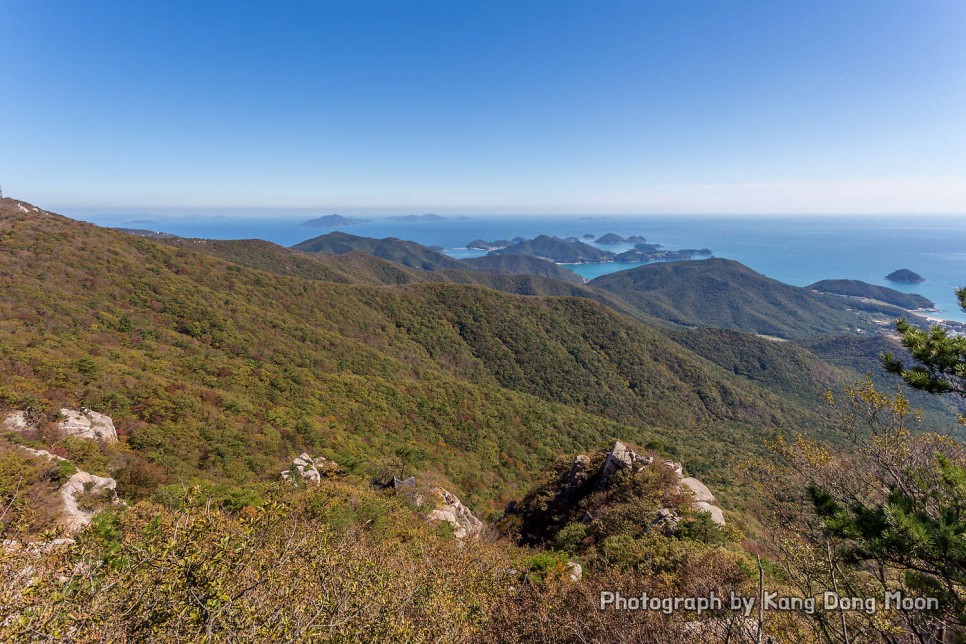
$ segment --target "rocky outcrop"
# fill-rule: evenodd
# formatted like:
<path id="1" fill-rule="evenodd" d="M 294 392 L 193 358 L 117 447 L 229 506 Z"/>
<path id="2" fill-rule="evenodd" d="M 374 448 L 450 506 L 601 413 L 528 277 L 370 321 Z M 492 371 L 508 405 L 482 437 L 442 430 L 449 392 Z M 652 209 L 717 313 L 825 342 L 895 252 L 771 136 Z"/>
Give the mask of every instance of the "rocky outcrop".
<path id="1" fill-rule="evenodd" d="M 118 439 L 116 429 L 110 417 L 100 413 L 85 409 L 78 411 L 63 408 L 59 411 L 64 418 L 57 426 L 68 436 L 73 436 L 95 440 L 99 440 L 108 443 L 115 443 Z"/>
<path id="2" fill-rule="evenodd" d="M 293 474 L 297 475 L 301 481 L 311 484 L 319 484 L 324 476 L 328 476 L 339 472 L 339 466 L 333 461 L 320 456 L 314 458 L 305 453 L 303 453 L 294 459 L 290 468 L 280 472 L 280 476 L 281 480 L 290 481 L 294 480 Z"/>
<path id="3" fill-rule="evenodd" d="M 429 521 L 445 521 L 452 526 L 454 535 L 457 539 L 476 538 L 482 534 L 484 527 L 483 522 L 472 514 L 470 510 L 453 494 L 443 488 L 435 487 L 430 491 L 439 498 L 436 506 L 427 517 Z"/>
<path id="4" fill-rule="evenodd" d="M 616 472 L 624 470 L 639 472 L 654 464 L 654 457 L 637 454 L 620 441 L 616 441 L 605 456 L 604 463 L 596 473 L 590 471 L 591 461 L 587 455 L 577 455 L 567 475 L 565 483 L 571 490 L 581 485 L 596 475 L 598 488 L 605 486 L 612 475 Z M 680 481 L 679 486 L 684 490 L 689 490 L 694 496 L 693 509 L 709 513 L 713 521 L 719 525 L 726 525 L 722 510 L 716 506 L 713 494 L 705 484 L 696 478 L 683 476 L 683 464 L 672 460 L 664 460 L 663 465 L 673 471 Z M 672 510 L 665 508 L 657 516 L 649 529 L 658 529 L 664 532 L 673 532 L 681 518 Z M 594 517 L 588 512 L 584 519 L 584 524 L 592 521 Z"/>
<path id="5" fill-rule="evenodd" d="M 82 471 L 78 471 L 60 488 L 59 492 L 63 506 L 61 517 L 61 523 L 68 532 L 76 532 L 90 523 L 100 506 L 115 505 L 120 503 L 116 490 L 116 481 L 112 478 L 98 476 Z"/>
<path id="6" fill-rule="evenodd" d="M 614 472 L 625 469 L 630 468 L 635 471 L 639 471 L 653 463 L 653 457 L 648 457 L 642 456 L 631 450 L 624 444 L 620 441 L 616 441 L 607 455 L 599 475 L 599 485 L 603 486 Z M 588 457 L 582 455 L 577 457 L 577 459 L 584 458 Z"/>
<path id="7" fill-rule="evenodd" d="M 57 522 L 69 533 L 77 532 L 89 524 L 97 512 L 104 507 L 121 503 L 116 491 L 116 482 L 113 478 L 96 476 L 78 469 L 58 491 L 61 504 L 60 516 Z M 35 456 L 47 459 L 68 462 L 66 459 L 43 450 L 39 450 L 26 447 L 18 446 L 22 450 Z"/>
<path id="8" fill-rule="evenodd" d="M 647 532 L 656 531 L 666 535 L 671 535 L 676 531 L 680 522 L 680 516 L 673 509 L 667 508 L 662 508 L 648 527 Z"/>
<path id="9" fill-rule="evenodd" d="M 418 507 L 423 506 L 427 496 L 432 499 L 432 509 L 427 516 L 427 520 L 434 522 L 444 521 L 452 527 L 454 536 L 458 539 L 475 538 L 481 536 L 486 525 L 472 513 L 455 495 L 441 487 L 433 487 L 428 490 L 417 485 L 415 477 L 400 479 L 393 476 L 390 482 L 379 487 L 392 489 L 397 495 L 401 495 L 412 505 Z"/>
<path id="10" fill-rule="evenodd" d="M 86 409 L 74 410 L 62 408 L 60 412 L 61 419 L 54 425 L 65 437 L 71 436 L 110 443 L 114 443 L 118 441 L 117 431 L 111 418 L 106 415 Z M 4 429 L 8 431 L 16 431 L 21 433 L 38 428 L 39 419 L 32 417 L 25 412 L 19 411 L 7 415 L 2 424 Z"/>

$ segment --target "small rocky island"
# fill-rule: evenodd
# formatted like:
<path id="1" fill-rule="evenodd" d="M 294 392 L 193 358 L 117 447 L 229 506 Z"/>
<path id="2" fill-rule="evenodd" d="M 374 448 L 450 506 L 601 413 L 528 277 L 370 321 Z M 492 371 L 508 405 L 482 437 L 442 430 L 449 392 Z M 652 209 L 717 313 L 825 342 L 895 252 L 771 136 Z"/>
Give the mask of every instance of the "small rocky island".
<path id="1" fill-rule="evenodd" d="M 925 281 L 923 277 L 916 273 L 908 269 L 899 269 L 886 276 L 885 279 L 893 282 L 909 284 L 916 284 Z"/>

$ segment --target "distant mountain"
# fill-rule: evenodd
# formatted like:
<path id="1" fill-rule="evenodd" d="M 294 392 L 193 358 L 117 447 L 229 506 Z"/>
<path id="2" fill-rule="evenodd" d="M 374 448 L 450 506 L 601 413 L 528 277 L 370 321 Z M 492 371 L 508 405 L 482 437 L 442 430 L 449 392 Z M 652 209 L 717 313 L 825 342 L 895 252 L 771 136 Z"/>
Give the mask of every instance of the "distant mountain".
<path id="1" fill-rule="evenodd" d="M 297 244 L 291 248 L 298 251 L 313 253 L 344 254 L 354 251 L 360 251 L 407 266 L 431 271 L 447 269 L 462 269 L 466 267 L 458 261 L 414 242 L 394 238 L 378 239 L 356 236 L 340 232 L 333 232 Z"/>
<path id="2" fill-rule="evenodd" d="M 462 263 L 472 270 L 512 274 L 533 275 L 560 280 L 576 284 L 581 284 L 585 281 L 581 276 L 554 263 L 536 257 L 524 255 L 488 255 L 482 257 L 463 259 Z"/>
<path id="3" fill-rule="evenodd" d="M 493 251 L 494 254 L 517 255 L 526 255 L 538 257 L 558 263 L 592 263 L 612 261 L 615 254 L 601 250 L 582 242 L 572 242 L 546 235 L 542 235 L 534 239 L 521 242 L 500 250 Z"/>
<path id="4" fill-rule="evenodd" d="M 835 280 L 823 280 L 805 287 L 820 292 L 852 297 L 873 299 L 909 310 L 924 309 L 930 309 L 935 308 L 935 303 L 918 294 L 909 294 L 885 287 L 879 286 L 856 280 L 839 279 Z"/>
<path id="5" fill-rule="evenodd" d="M 885 279 L 900 283 L 920 283 L 925 281 L 923 277 L 916 273 L 908 269 L 899 269 L 886 276 Z"/>
<path id="6" fill-rule="evenodd" d="M 336 214 L 331 214 L 306 221 L 299 225 L 304 227 L 321 228 L 328 228 L 345 227 L 367 222 L 367 220 L 361 219 L 349 218 Z"/>
<path id="7" fill-rule="evenodd" d="M 768 278 L 733 260 L 713 258 L 704 260 L 651 264 L 602 276 L 589 282 L 589 286 L 608 291 L 643 313 L 682 326 L 736 329 L 758 334 L 783 338 L 796 338 L 835 333 L 854 333 L 856 328 L 871 330 L 875 327 L 847 309 L 840 301 Z"/>
<path id="8" fill-rule="evenodd" d="M 613 233 L 607 233 L 596 240 L 596 243 L 601 244 L 613 244 L 624 243 L 626 240 L 622 237 Z"/>

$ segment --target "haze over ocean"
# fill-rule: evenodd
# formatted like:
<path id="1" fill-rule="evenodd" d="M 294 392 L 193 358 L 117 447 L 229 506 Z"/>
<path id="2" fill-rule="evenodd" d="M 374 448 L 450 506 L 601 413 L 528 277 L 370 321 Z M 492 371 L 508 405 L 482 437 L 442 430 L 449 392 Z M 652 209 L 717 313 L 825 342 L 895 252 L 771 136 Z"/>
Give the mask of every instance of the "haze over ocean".
<path id="1" fill-rule="evenodd" d="M 147 213 L 133 214 L 77 212 L 68 214 L 101 225 L 152 229 L 187 237 L 221 239 L 259 238 L 286 246 L 336 230 L 367 237 L 398 237 L 429 246 L 441 246 L 453 257 L 473 257 L 486 253 L 464 248 L 473 239 L 495 240 L 546 234 L 563 237 L 612 232 L 622 236 L 641 235 L 670 249 L 709 247 L 717 257 L 734 259 L 774 279 L 801 287 L 823 279 L 855 279 L 925 296 L 938 305 L 938 317 L 966 321 L 966 315 L 957 305 L 953 289 L 966 283 L 966 228 L 961 217 L 833 216 L 821 217 L 647 216 L 531 216 L 481 215 L 463 219 L 451 218 L 438 222 L 403 222 L 381 217 L 353 226 L 335 229 L 303 227 L 300 223 L 327 212 L 307 211 L 265 212 L 197 211 L 193 214 Z M 567 267 L 589 279 L 618 270 L 633 268 L 639 264 L 604 263 Z M 886 281 L 883 276 L 899 268 L 909 268 L 926 279 L 922 284 L 906 285 Z M 631 245 L 600 245 L 618 253 Z"/>

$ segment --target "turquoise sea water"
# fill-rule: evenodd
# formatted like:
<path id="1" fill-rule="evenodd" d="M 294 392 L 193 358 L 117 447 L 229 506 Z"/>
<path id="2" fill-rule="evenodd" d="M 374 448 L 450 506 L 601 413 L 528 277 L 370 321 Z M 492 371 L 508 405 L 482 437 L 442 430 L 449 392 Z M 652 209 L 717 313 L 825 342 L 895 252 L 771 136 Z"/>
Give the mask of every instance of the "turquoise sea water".
<path id="1" fill-rule="evenodd" d="M 779 217 L 619 216 L 594 218 L 539 216 L 477 216 L 462 220 L 454 219 L 438 222 L 403 222 L 382 218 L 339 230 L 360 236 L 400 238 L 445 248 L 447 253 L 457 258 L 485 254 L 464 248 L 473 239 L 495 240 L 548 234 L 563 237 L 612 232 L 622 236 L 641 235 L 670 249 L 710 247 L 716 256 L 737 260 L 768 276 L 790 284 L 804 286 L 822 279 L 856 279 L 926 296 L 940 307 L 937 316 L 966 321 L 966 315 L 957 306 L 953 289 L 966 285 L 966 217 Z M 78 213 L 72 216 L 102 225 L 147 228 L 189 237 L 224 239 L 258 238 L 288 246 L 332 230 L 301 227 L 299 223 L 322 213 L 237 215 L 227 212 L 172 216 L 168 214 L 137 215 Z M 638 265 L 608 263 L 567 267 L 588 278 Z M 926 281 L 917 285 L 892 284 L 882 278 L 898 268 L 908 268 L 922 275 Z M 618 252 L 631 247 L 624 245 L 600 246 Z"/>

